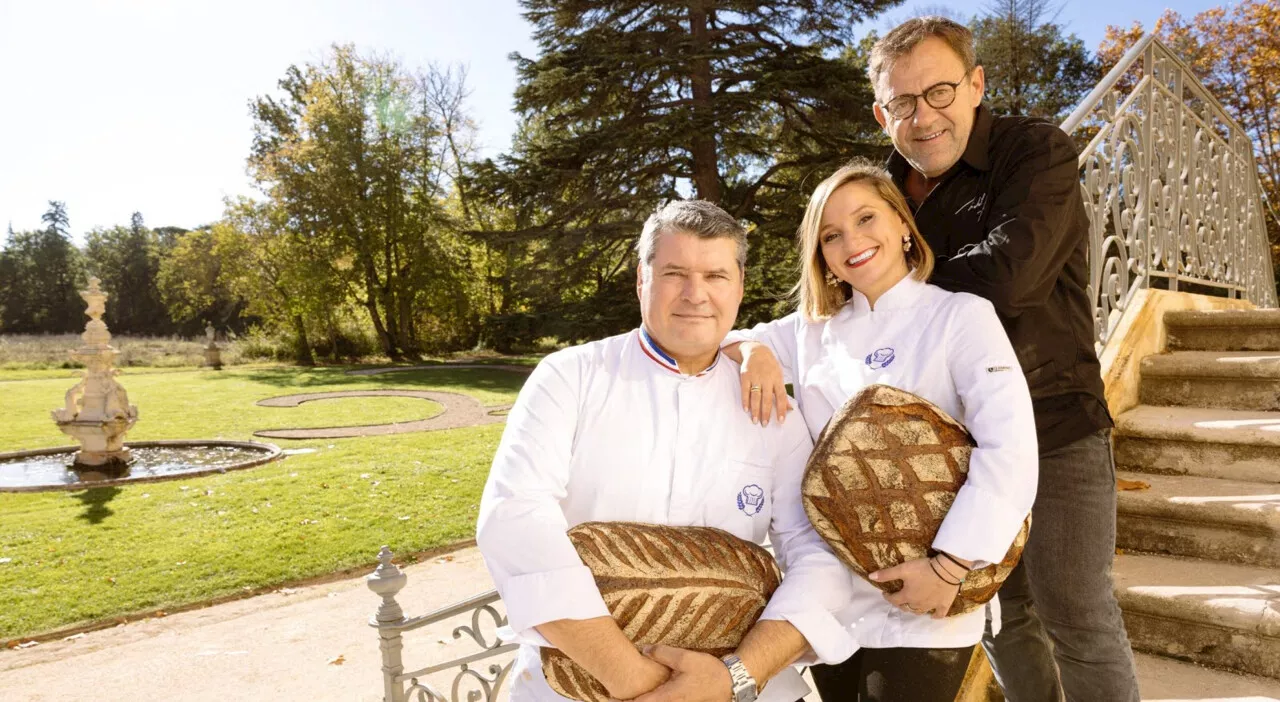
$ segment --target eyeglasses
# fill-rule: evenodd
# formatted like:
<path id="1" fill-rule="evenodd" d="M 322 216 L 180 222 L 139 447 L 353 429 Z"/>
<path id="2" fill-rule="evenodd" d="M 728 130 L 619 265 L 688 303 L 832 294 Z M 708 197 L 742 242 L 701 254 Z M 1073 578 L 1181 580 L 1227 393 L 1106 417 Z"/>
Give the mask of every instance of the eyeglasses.
<path id="1" fill-rule="evenodd" d="M 913 116 L 917 108 L 917 98 L 923 98 L 933 109 L 943 109 L 950 106 L 955 101 L 957 93 L 957 87 L 965 81 L 969 74 L 968 70 L 958 82 L 939 82 L 929 87 L 921 94 L 902 94 L 880 106 L 896 120 L 905 120 Z"/>

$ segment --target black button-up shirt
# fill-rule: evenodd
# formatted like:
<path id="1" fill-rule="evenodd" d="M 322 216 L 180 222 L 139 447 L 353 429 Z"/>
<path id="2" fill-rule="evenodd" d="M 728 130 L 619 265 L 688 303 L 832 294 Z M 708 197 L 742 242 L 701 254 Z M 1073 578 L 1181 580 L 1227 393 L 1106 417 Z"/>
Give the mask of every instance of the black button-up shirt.
<path id="1" fill-rule="evenodd" d="M 1075 145 L 1067 134 L 1046 120 L 1024 117 L 998 117 L 980 106 L 964 154 L 916 209 L 916 222 L 938 261 L 930 282 L 948 290 L 974 293 L 992 302 L 1015 349 L 1031 390 L 1041 453 L 1056 449 L 1113 424 L 1106 406 L 1099 362 L 1095 350 L 1092 306 L 1087 293 L 1089 225 L 1083 203 Z M 909 164 L 895 150 L 889 161 L 889 169 L 904 194 Z"/>

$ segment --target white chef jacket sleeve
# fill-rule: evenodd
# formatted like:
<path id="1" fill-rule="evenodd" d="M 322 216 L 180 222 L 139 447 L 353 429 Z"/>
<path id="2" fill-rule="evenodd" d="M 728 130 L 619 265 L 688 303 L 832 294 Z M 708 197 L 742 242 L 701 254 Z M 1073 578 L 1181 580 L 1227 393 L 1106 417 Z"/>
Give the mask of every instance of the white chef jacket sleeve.
<path id="1" fill-rule="evenodd" d="M 568 524 L 559 503 L 566 495 L 570 472 L 571 449 L 578 415 L 580 378 L 578 368 L 586 360 L 574 348 L 551 355 L 541 362 L 527 380 L 511 410 L 482 497 L 477 528 L 477 544 L 506 607 L 509 626 L 517 635 L 512 641 L 549 647 L 549 643 L 533 627 L 561 619 L 588 619 L 610 615 L 589 569 L 584 565 L 567 536 Z"/>
<path id="2" fill-rule="evenodd" d="M 812 648 L 795 665 L 832 664 L 843 662 L 856 651 L 857 645 L 851 629 L 841 624 L 833 613 L 847 607 L 853 595 L 851 574 L 810 524 L 801 501 L 801 486 L 812 443 L 804 421 L 769 426 L 766 430 L 780 435 L 782 448 L 776 460 L 772 499 L 773 510 L 770 528 L 770 539 L 783 574 L 782 581 L 760 617 L 765 620 L 786 620 L 797 628 Z"/>
<path id="3" fill-rule="evenodd" d="M 976 296 L 961 293 L 951 296 L 944 357 L 963 407 L 963 416 L 957 418 L 975 438 L 976 446 L 971 455 L 969 473 L 934 540 L 934 548 L 983 565 L 1002 560 L 1034 502 L 1038 479 L 1038 445 L 1030 392 L 1015 353 L 991 303 Z"/>
<path id="4" fill-rule="evenodd" d="M 802 321 L 798 312 L 794 312 L 779 319 L 759 324 L 749 329 L 731 331 L 722 342 L 722 346 L 740 342 L 751 341 L 762 343 L 772 351 L 781 365 L 785 383 L 794 385 L 796 381 L 797 350 L 800 326 Z"/>

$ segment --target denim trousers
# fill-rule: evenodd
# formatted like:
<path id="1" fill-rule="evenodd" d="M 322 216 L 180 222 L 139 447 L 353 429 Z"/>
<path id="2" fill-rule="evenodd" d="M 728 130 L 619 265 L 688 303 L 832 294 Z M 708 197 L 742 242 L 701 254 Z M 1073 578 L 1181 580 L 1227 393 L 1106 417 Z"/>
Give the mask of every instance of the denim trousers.
<path id="1" fill-rule="evenodd" d="M 1101 430 L 1063 447 L 1040 454 L 1039 484 L 1032 514 L 1032 527 L 1021 561 L 999 590 L 1003 624 L 999 635 L 992 637 L 989 627 L 983 643 L 1008 702 L 1139 702 L 1139 693 L 1131 648 L 1113 589 L 1112 566 L 1115 551 L 1117 499 L 1110 430 Z"/>

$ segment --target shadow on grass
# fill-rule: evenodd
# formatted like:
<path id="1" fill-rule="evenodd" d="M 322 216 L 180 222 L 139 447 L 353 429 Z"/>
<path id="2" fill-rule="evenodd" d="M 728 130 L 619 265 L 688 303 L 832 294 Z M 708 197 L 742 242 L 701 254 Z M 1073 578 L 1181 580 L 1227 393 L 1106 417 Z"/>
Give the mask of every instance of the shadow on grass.
<path id="1" fill-rule="evenodd" d="M 94 488 L 73 494 L 74 498 L 80 501 L 86 508 L 84 512 L 76 517 L 86 521 L 92 525 L 99 524 L 115 512 L 106 505 L 121 492 L 121 487 L 112 487 Z"/>

